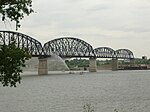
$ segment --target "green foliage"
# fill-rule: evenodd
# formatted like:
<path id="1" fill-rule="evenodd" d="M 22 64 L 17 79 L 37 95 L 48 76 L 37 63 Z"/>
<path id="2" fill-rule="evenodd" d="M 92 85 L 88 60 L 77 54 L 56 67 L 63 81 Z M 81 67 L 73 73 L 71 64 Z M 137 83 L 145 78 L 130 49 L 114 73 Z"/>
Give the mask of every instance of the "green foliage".
<path id="1" fill-rule="evenodd" d="M 16 31 L 20 26 L 20 20 L 23 19 L 25 14 L 28 15 L 32 13 L 33 12 L 34 12 L 32 8 L 32 0 L 0 0 L 0 12 L 2 15 L 2 21 L 5 21 L 7 17 L 8 18 L 12 21 L 15 21 L 16 23 Z"/>
<path id="2" fill-rule="evenodd" d="M 150 59 L 135 59 L 135 64 L 150 64 Z"/>
<path id="3" fill-rule="evenodd" d="M 86 103 L 83 107 L 84 111 L 82 112 L 94 112 L 94 106 L 92 106 L 92 105 L 87 103 L 87 105 Z"/>
<path id="4" fill-rule="evenodd" d="M 138 58 L 140 59 L 134 59 L 135 65 L 146 64 L 150 64 L 150 59 L 144 59 L 140 58 L 142 59 Z M 128 65 L 130 64 L 130 60 L 119 60 L 121 64 Z"/>
<path id="5" fill-rule="evenodd" d="M 97 60 L 97 66 L 106 65 L 111 64 L 111 60 L 109 60 L 105 59 L 107 60 Z"/>
<path id="6" fill-rule="evenodd" d="M 67 65 L 70 69 L 77 67 L 89 67 L 89 60 L 83 59 L 74 59 L 72 60 L 67 60 L 65 61 Z"/>
<path id="7" fill-rule="evenodd" d="M 26 66 L 25 65 L 25 61 L 29 59 L 30 58 L 32 57 L 29 54 L 28 50 L 24 48 L 24 49 L 17 48 L 16 43 L 14 40 L 12 40 L 9 45 L 1 45 L 0 48 L 0 82 L 1 82 L 3 86 L 8 86 L 12 87 L 12 86 L 16 87 L 16 83 L 18 82 L 19 84 L 21 80 L 20 73 L 22 73 L 22 67 Z"/>

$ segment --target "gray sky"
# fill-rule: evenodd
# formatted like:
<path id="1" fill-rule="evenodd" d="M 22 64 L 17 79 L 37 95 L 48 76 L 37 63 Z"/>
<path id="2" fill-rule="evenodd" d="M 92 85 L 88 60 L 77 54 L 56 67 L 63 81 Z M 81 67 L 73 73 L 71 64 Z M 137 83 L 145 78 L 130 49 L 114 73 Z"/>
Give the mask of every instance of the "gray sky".
<path id="1" fill-rule="evenodd" d="M 99 47 L 110 47 L 116 50 L 116 49 L 125 48 L 129 49 L 134 52 L 135 57 L 140 57 L 144 55 L 148 56 L 150 59 L 150 37 L 149 39 L 150 33 L 150 0 L 33 0 L 33 7 L 36 13 L 32 14 L 28 17 L 25 17 L 22 21 L 22 26 L 18 31 L 26 34 L 44 43 L 55 38 L 63 36 L 71 36 L 80 38 L 91 44 L 94 48 Z M 0 22 L 1 27 L 0 29 L 11 30 L 15 30 L 13 23 L 6 22 L 6 24 Z"/>

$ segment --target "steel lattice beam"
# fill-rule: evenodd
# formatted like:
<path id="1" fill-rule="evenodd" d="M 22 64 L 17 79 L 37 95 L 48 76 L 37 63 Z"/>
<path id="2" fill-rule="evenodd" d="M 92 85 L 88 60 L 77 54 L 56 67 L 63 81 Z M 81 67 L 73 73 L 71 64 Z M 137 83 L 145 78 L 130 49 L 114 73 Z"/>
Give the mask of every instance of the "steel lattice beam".
<path id="1" fill-rule="evenodd" d="M 47 55 L 51 55 L 53 53 L 60 56 L 61 57 L 90 57 L 94 56 L 93 51 L 93 47 L 91 45 L 84 41 L 80 39 L 71 37 L 65 37 L 61 38 L 58 38 L 50 41 L 44 44 L 44 50 Z"/>
<path id="2" fill-rule="evenodd" d="M 42 47 L 41 43 L 35 39 L 31 37 L 21 33 L 10 31 L 0 31 L 0 45 L 4 45 L 3 44 L 7 45 L 12 41 L 10 40 L 15 39 L 16 43 L 16 46 L 20 48 L 27 48 L 31 54 L 31 55 L 35 57 L 39 57 L 41 56 L 43 57 L 52 55 L 50 54 L 55 54 L 60 56 L 61 57 L 84 57 L 107 58 L 114 58 L 129 59 L 133 59 L 134 57 L 133 52 L 127 49 L 120 49 L 116 50 L 116 51 L 111 48 L 107 47 L 101 47 L 94 49 L 93 48 L 90 44 L 80 39 L 71 37 L 65 37 L 59 38 L 49 41 L 43 45 L 45 46 L 43 47 Z"/>
<path id="3" fill-rule="evenodd" d="M 120 59 L 118 58 L 123 59 L 133 59 L 134 57 L 133 52 L 129 51 L 131 50 L 125 49 L 120 49 L 116 50 L 116 51 L 111 48 L 107 47 L 100 47 L 95 49 L 94 48 L 94 52 L 97 58 L 116 58 Z"/>
<path id="4" fill-rule="evenodd" d="M 28 49 L 30 54 L 34 57 L 38 57 L 38 56 L 42 55 L 43 51 L 41 43 L 35 39 L 31 37 L 21 33 L 10 31 L 0 31 L 0 45 L 6 45 L 10 44 L 10 43 L 13 38 L 16 42 L 16 46 L 20 48 L 26 48 Z"/>
<path id="5" fill-rule="evenodd" d="M 118 49 L 117 51 L 116 49 L 116 54 L 117 58 L 126 59 L 134 59 L 134 57 L 133 52 L 128 49 Z"/>
<path id="6" fill-rule="evenodd" d="M 94 48 L 94 52 L 97 58 L 115 58 L 116 57 L 115 52 L 112 48 L 106 47 L 100 47 L 95 49 Z"/>

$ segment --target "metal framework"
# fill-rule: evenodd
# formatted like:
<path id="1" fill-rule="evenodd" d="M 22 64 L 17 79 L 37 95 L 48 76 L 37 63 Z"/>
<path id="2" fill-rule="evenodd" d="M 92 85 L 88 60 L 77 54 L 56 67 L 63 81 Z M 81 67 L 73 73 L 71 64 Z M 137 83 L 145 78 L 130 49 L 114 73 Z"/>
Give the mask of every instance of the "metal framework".
<path id="1" fill-rule="evenodd" d="M 100 47 L 95 49 L 94 48 L 94 52 L 97 58 L 112 58 L 116 57 L 115 52 L 112 48 L 106 47 Z"/>
<path id="2" fill-rule="evenodd" d="M 125 49 L 120 49 L 116 50 L 116 51 L 111 48 L 107 47 L 100 47 L 95 49 L 94 48 L 94 52 L 97 58 L 116 58 L 120 59 L 118 58 L 123 59 L 133 59 L 134 57 L 133 52 L 129 51 L 131 50 Z"/>
<path id="3" fill-rule="evenodd" d="M 20 48 L 27 48 L 32 56 L 34 57 L 38 57 L 38 56 L 42 55 L 43 51 L 41 43 L 35 39 L 31 38 L 31 37 L 21 33 L 10 31 L 0 31 L 0 45 L 6 45 L 10 44 L 11 40 L 14 39 L 15 39 L 16 43 L 16 46 Z"/>
<path id="4" fill-rule="evenodd" d="M 53 53 L 60 56 L 61 57 L 90 57 L 94 56 L 93 51 L 93 47 L 91 45 L 84 41 L 80 39 L 71 37 L 61 37 L 63 38 L 58 38 L 50 41 L 44 44 L 44 48 L 43 48 L 45 52 L 47 55 L 51 55 Z"/>
<path id="5" fill-rule="evenodd" d="M 130 50 L 126 49 L 118 49 L 117 51 L 116 49 L 116 54 L 117 58 L 126 59 L 134 59 L 133 51 L 132 53 Z"/>
<path id="6" fill-rule="evenodd" d="M 16 43 L 16 47 L 17 46 L 20 48 L 27 48 L 32 56 L 35 57 L 44 57 L 52 55 L 50 54 L 55 54 L 60 56 L 61 57 L 79 57 L 83 57 L 106 58 L 112 58 L 129 59 L 133 59 L 134 57 L 133 52 L 127 49 L 119 49 L 115 51 L 111 48 L 107 47 L 101 47 L 94 49 L 93 48 L 90 44 L 80 39 L 71 37 L 65 37 L 59 38 L 49 41 L 43 45 L 45 46 L 43 48 L 42 45 L 40 42 L 33 38 L 24 34 L 16 32 L 10 31 L 0 31 L 0 45 L 6 45 L 10 44 L 11 40 L 14 39 L 15 39 Z"/>

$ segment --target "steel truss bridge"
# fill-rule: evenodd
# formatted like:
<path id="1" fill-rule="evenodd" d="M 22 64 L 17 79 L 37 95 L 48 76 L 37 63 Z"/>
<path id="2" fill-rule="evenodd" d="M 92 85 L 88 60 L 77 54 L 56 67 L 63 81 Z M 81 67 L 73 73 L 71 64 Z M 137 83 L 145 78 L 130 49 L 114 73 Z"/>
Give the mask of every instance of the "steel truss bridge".
<path id="1" fill-rule="evenodd" d="M 16 43 L 16 46 L 20 48 L 27 48 L 32 56 L 35 57 L 45 57 L 50 56 L 53 54 L 55 54 L 61 57 L 70 58 L 75 57 L 92 58 L 90 57 L 99 58 L 109 58 L 126 59 L 134 59 L 134 55 L 133 52 L 128 49 L 123 49 L 113 50 L 112 48 L 106 47 L 99 47 L 94 49 L 91 45 L 83 40 L 77 38 L 69 37 L 64 37 L 51 40 L 45 43 L 44 46 L 37 40 L 29 36 L 18 32 L 8 31 L 0 31 L 0 45 L 6 45 L 10 44 L 11 40 L 14 39 L 15 39 Z"/>

